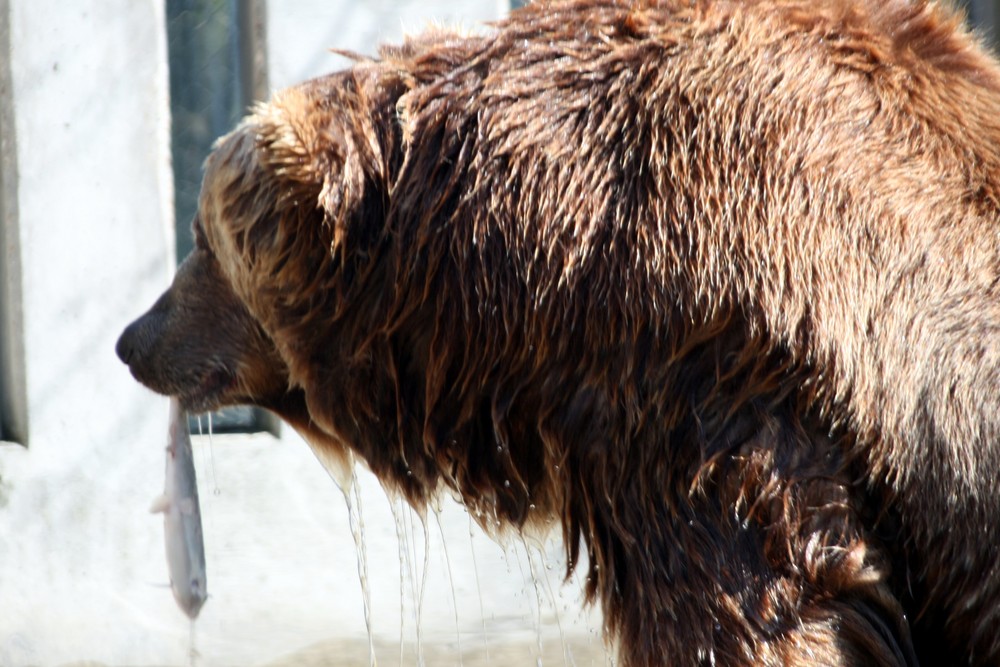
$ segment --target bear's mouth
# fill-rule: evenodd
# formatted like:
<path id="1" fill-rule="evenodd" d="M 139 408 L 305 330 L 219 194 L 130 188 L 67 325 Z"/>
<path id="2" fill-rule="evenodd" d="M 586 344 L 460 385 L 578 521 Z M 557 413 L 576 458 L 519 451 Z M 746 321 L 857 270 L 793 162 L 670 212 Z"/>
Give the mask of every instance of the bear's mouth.
<path id="1" fill-rule="evenodd" d="M 223 407 L 224 398 L 229 389 L 235 385 L 236 376 L 229 369 L 220 366 L 213 368 L 204 374 L 194 387 L 177 395 L 178 399 L 186 411 L 193 413 L 200 413 L 212 411 Z"/>

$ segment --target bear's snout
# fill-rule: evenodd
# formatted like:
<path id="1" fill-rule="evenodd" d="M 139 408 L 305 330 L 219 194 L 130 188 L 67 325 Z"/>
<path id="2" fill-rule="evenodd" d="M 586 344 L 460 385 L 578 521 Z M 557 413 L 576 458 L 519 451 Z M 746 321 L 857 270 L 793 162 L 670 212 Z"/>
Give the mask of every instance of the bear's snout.
<path id="1" fill-rule="evenodd" d="M 156 338 L 155 332 L 157 328 L 156 323 L 150 320 L 158 318 L 156 313 L 147 313 L 127 326 L 120 336 L 116 344 L 115 349 L 117 356 L 134 371 L 135 367 L 148 357 Z"/>
<path id="2" fill-rule="evenodd" d="M 135 323 L 128 325 L 118 339 L 115 348 L 117 356 L 127 365 L 128 365 L 135 351 Z"/>

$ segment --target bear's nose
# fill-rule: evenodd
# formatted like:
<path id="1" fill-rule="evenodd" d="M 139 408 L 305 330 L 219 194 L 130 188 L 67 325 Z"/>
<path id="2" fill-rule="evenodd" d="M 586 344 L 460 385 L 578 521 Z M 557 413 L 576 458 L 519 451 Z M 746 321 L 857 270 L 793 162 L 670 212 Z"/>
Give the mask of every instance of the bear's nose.
<path id="1" fill-rule="evenodd" d="M 127 327 L 120 336 L 116 343 L 115 350 L 118 357 L 127 365 L 132 358 L 135 352 L 135 331 L 137 323 L 134 322 Z"/>
<path id="2" fill-rule="evenodd" d="M 117 341 L 115 349 L 118 357 L 133 370 L 139 364 L 148 357 L 155 344 L 162 318 L 158 311 L 152 310 L 127 326 Z"/>

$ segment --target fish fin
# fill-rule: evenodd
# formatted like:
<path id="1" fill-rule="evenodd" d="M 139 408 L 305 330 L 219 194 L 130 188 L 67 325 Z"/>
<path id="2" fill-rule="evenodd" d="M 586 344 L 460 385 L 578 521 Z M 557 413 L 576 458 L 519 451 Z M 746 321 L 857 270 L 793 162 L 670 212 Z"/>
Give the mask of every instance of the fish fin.
<path id="1" fill-rule="evenodd" d="M 170 500 L 166 494 L 163 494 L 155 498 L 150 508 L 150 513 L 164 513 L 168 511 L 170 503 Z"/>

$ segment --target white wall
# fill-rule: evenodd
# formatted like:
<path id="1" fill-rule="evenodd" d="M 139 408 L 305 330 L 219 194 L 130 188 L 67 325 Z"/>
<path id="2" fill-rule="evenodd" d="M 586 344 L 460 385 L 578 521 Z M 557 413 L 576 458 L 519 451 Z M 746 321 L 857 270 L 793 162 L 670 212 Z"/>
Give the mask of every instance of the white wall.
<path id="1" fill-rule="evenodd" d="M 4 286 L 19 291 L 23 314 L 8 326 L 22 331 L 29 447 L 0 444 L 0 666 L 56 665 L 85 660 L 108 665 L 188 665 L 191 627 L 170 596 L 163 548 L 162 519 L 147 512 L 151 499 L 162 490 L 167 403 L 136 384 L 112 352 L 116 337 L 167 285 L 174 262 L 164 9 L 156 0 L 0 0 L 0 21 L 9 9 L 10 53 L 0 53 L 0 61 L 9 62 L 16 136 L 0 165 L 14 164 L 15 182 L 5 168 L 3 188 L 14 187 L 17 216 L 1 260 L 11 270 L 10 249 L 18 250 L 22 280 Z M 194 629 L 200 665 L 296 664 L 339 656 L 339 665 L 364 664 L 368 640 L 355 549 L 344 498 L 301 442 L 287 431 L 281 441 L 266 435 L 195 438 L 205 533 L 210 597 Z M 552 555 L 530 559 L 517 539 L 505 551 L 474 530 L 461 508 L 447 500 L 441 519 L 454 581 L 453 589 L 436 519 L 430 522 L 431 548 L 421 636 L 428 664 L 457 664 L 456 624 L 469 667 L 485 653 L 482 627 L 487 625 L 493 666 L 532 664 L 541 640 L 549 664 L 563 664 L 560 624 L 579 664 L 605 664 L 593 617 L 580 616 L 578 585 L 558 591 L 559 571 Z M 501 13 L 496 2 L 340 1 L 272 2 L 268 15 L 271 86 L 281 87 L 345 64 L 327 50 L 328 46 L 372 52 L 377 41 L 399 41 L 403 29 L 419 30 L 429 18 L 470 26 Z M 382 664 L 396 664 L 401 622 L 407 664 L 415 664 L 416 613 L 410 577 L 420 578 L 422 529 L 414 516 L 403 513 L 414 544 L 400 592 L 400 548 L 390 503 L 369 474 L 359 473 L 374 634 Z"/>
<path id="2" fill-rule="evenodd" d="M 137 582 L 159 578 L 158 526 L 145 515 L 150 490 L 162 483 L 162 402 L 137 389 L 112 352 L 118 328 L 135 313 L 136 304 L 153 299 L 168 278 L 172 262 L 172 197 L 168 146 L 167 81 L 162 6 L 150 0 L 130 2 L 34 0 L 6 3 L 10 52 L 0 56 L 9 65 L 15 138 L 6 164 L 16 166 L 16 174 L 4 173 L 5 184 L 16 197 L 17 220 L 5 220 L 11 246 L 19 248 L 21 315 L 10 327 L 22 334 L 29 447 L 0 445 L 0 665 L 45 664 L 78 658 L 83 648 L 101 660 L 121 655 L 153 657 L 159 648 L 135 630 L 135 609 L 156 608 L 160 595 Z"/>
<path id="3" fill-rule="evenodd" d="M 268 16 L 268 59 L 270 84 L 275 90 L 345 66 L 343 58 L 329 52 L 329 48 L 346 49 L 373 56 L 379 43 L 400 43 L 404 34 L 415 33 L 432 24 L 468 30 L 483 29 L 484 23 L 506 14 L 508 0 L 436 0 L 432 3 L 425 0 L 377 0 L 355 1 L 294 0 L 289 3 L 270 2 Z"/>

